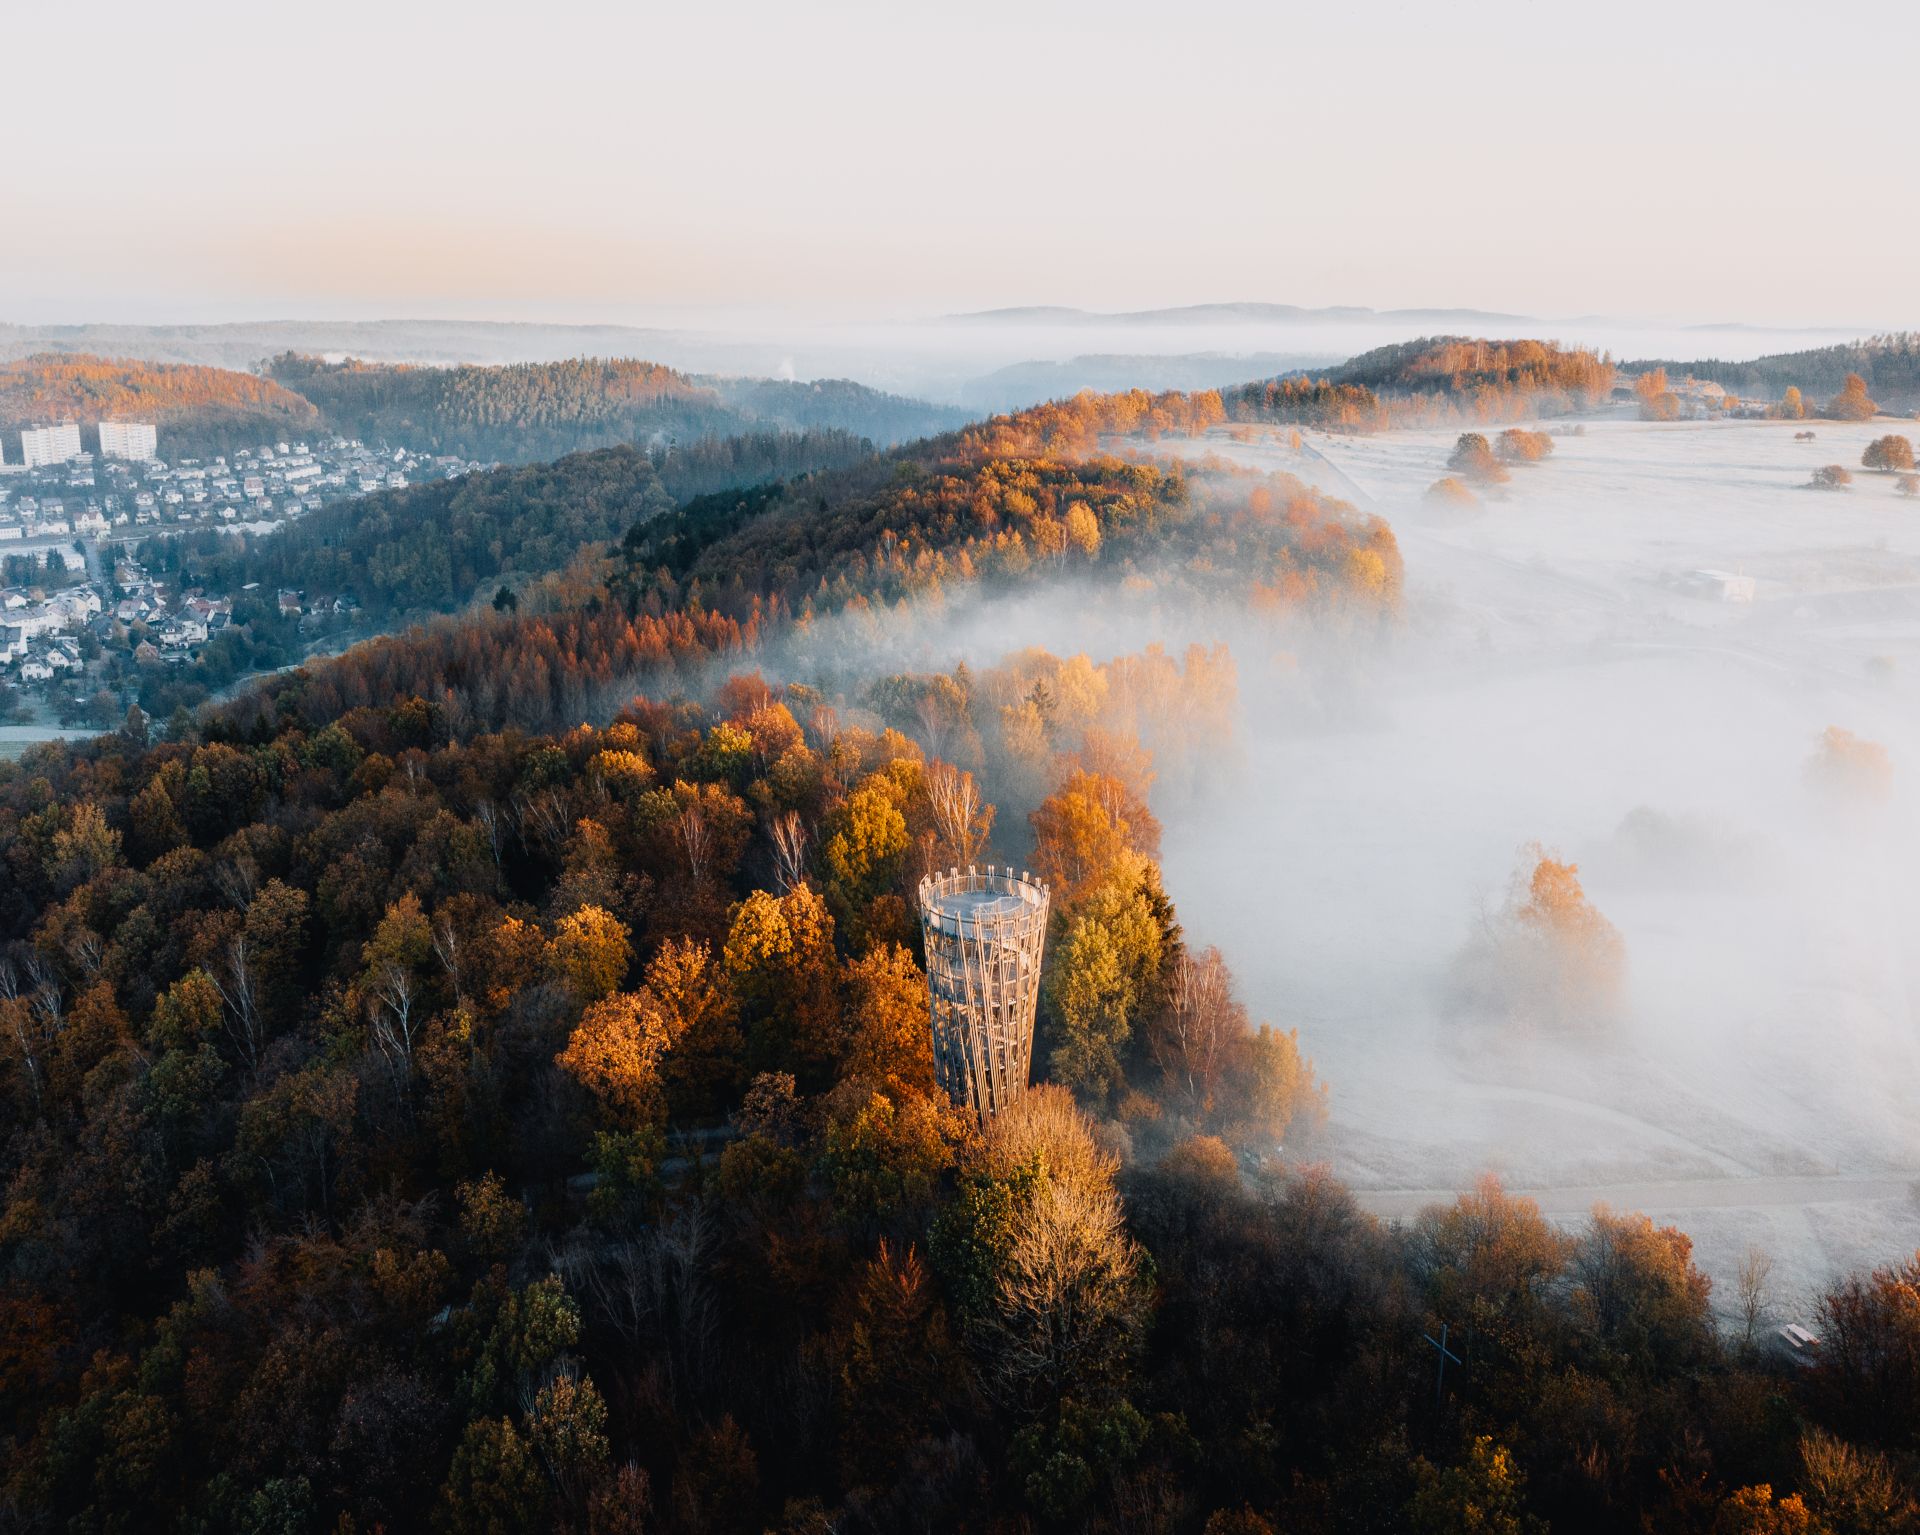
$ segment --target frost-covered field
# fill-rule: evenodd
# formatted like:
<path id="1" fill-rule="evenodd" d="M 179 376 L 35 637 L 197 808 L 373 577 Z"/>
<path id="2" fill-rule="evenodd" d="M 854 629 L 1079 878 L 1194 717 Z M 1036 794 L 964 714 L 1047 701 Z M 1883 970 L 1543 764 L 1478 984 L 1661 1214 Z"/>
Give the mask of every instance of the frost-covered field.
<path id="1" fill-rule="evenodd" d="M 29 747 L 49 741 L 64 739 L 76 733 L 61 728 L 32 725 L 0 725 L 0 760 L 18 759 Z"/>
<path id="2" fill-rule="evenodd" d="M 1858 465 L 1871 437 L 1920 425 L 1809 423 L 1811 444 L 1777 423 L 1651 425 L 1596 421 L 1471 514 L 1429 509 L 1421 493 L 1443 470 L 1455 431 L 1309 439 L 1307 454 L 1210 440 L 1206 449 L 1291 469 L 1388 517 L 1406 555 L 1407 620 L 1389 655 L 1305 668 L 1306 686 L 1243 655 L 1247 764 L 1231 794 L 1174 812 L 1166 840 L 1168 882 L 1190 933 L 1225 949 L 1258 1013 L 1299 1030 L 1334 1094 L 1330 1160 L 1388 1214 L 1408 1206 L 1391 1191 L 1451 1190 L 1488 1168 L 1570 1214 L 1594 1191 L 1688 1228 L 1708 1269 L 1724 1277 L 1749 1241 L 1772 1248 L 1790 1293 L 1848 1265 L 1884 1261 L 1920 1246 L 1920 1207 L 1906 1191 L 1920 1171 L 1920 882 L 1920 505 Z M 1592 1043 L 1463 1032 L 1444 1007 L 1449 969 L 1479 909 L 1501 900 L 1523 844 L 1537 840 L 1578 862 L 1589 895 L 1623 933 L 1631 967 L 1631 1014 L 1610 1037 Z M 1886 744 L 1896 772 L 1891 804 L 1835 809 L 1806 786 L 1805 765 L 1829 724 Z M 1751 604 L 1723 602 L 1701 570 L 1755 577 Z M 1801 488 L 1827 462 L 1856 470 L 1849 492 Z"/>

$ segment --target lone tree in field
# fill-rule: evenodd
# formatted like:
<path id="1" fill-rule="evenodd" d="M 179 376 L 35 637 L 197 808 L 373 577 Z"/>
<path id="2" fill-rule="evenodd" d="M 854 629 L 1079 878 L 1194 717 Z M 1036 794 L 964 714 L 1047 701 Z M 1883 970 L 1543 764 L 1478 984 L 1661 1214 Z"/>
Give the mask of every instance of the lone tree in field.
<path id="1" fill-rule="evenodd" d="M 1777 419 L 1796 420 L 1805 419 L 1806 409 L 1802 394 L 1798 386 L 1788 386 L 1781 401 L 1773 409 L 1772 413 Z"/>
<path id="2" fill-rule="evenodd" d="M 1456 961 L 1455 985 L 1458 998 L 1470 1012 L 1524 1026 L 1543 1026 L 1558 1032 L 1581 1031 L 1605 1024 L 1618 1016 L 1624 1000 L 1627 963 L 1622 935 L 1588 900 L 1579 880 L 1577 865 L 1557 859 L 1536 843 L 1522 849 L 1521 861 L 1504 907 L 1486 918 Z"/>
<path id="3" fill-rule="evenodd" d="M 1479 498 L 1465 480 L 1455 476 L 1445 476 L 1433 483 L 1426 492 L 1426 499 L 1430 502 L 1463 506 L 1477 505 Z"/>
<path id="4" fill-rule="evenodd" d="M 1862 464 L 1867 469 L 1889 472 L 1914 470 L 1915 464 L 1914 448 L 1910 440 L 1901 435 L 1889 434 L 1870 442 L 1863 455 Z"/>
<path id="5" fill-rule="evenodd" d="M 1448 462 L 1448 467 L 1484 483 L 1500 483 L 1508 480 L 1511 476 L 1495 455 L 1486 437 L 1480 432 L 1461 433 Z"/>
<path id="6" fill-rule="evenodd" d="M 1884 745 L 1858 736 L 1842 727 L 1829 726 L 1820 737 L 1814 754 L 1807 764 L 1806 777 L 1809 786 L 1834 800 L 1873 803 L 1885 801 L 1891 792 L 1893 771 L 1890 755 Z"/>
<path id="7" fill-rule="evenodd" d="M 1774 1260 L 1763 1248 L 1750 1244 L 1743 1255 L 1734 1277 L 1734 1317 L 1739 1328 L 1741 1346 L 1750 1353 L 1758 1347 L 1762 1331 L 1772 1307 Z"/>
<path id="8" fill-rule="evenodd" d="M 1551 455 L 1554 450 L 1553 440 L 1547 433 L 1515 427 L 1502 431 L 1496 440 L 1495 451 L 1501 462 L 1512 464 L 1537 462 Z"/>
<path id="9" fill-rule="evenodd" d="M 1852 483 L 1852 475 L 1843 465 L 1831 464 L 1814 471 L 1810 483 L 1811 487 L 1827 490 L 1835 490 L 1847 488 Z"/>
<path id="10" fill-rule="evenodd" d="M 1859 374 L 1848 374 L 1841 391 L 1828 403 L 1825 413 L 1831 419 L 1846 421 L 1862 421 L 1872 419 L 1879 411 L 1878 404 L 1869 397 L 1864 379 Z"/>

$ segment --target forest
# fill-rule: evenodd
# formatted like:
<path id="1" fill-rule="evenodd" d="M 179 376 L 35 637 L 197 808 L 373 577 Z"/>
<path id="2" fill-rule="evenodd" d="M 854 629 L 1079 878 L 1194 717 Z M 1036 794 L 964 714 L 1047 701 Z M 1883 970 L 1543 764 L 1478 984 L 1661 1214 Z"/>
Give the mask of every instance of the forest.
<path id="1" fill-rule="evenodd" d="M 794 383 L 772 380 L 701 380 L 647 361 L 589 359 L 493 366 L 425 367 L 318 359 L 285 353 L 267 364 L 268 376 L 313 402 L 331 429 L 352 437 L 487 461 L 523 463 L 616 444 L 681 445 L 709 439 L 794 432 L 837 431 L 888 446 L 958 425 L 962 414 L 841 381 Z"/>
<path id="2" fill-rule="evenodd" d="M 700 376 L 696 381 L 718 393 L 726 403 L 755 422 L 792 432 L 840 429 L 887 447 L 958 428 L 975 413 L 890 394 L 844 379 L 801 381 L 779 379 Z"/>
<path id="3" fill-rule="evenodd" d="M 1126 393 L 1036 407 L 841 468 L 669 505 L 646 455 L 622 449 L 472 482 L 446 565 L 464 571 L 527 508 L 521 544 L 632 518 L 612 558 L 524 603 L 395 635 L 270 680 L 230 704 L 0 763 L 0 1527 L 47 1530 L 792 1533 L 854 1530 L 1267 1532 L 1680 1530 L 1715 1535 L 1913 1530 L 1920 1435 L 1920 1270 L 1853 1277 L 1820 1302 L 1821 1364 L 1800 1370 L 1720 1325 L 1683 1233 L 1605 1209 L 1569 1232 L 1491 1181 L 1398 1227 L 1380 1224 L 1313 1162 L 1327 1103 L 1306 1036 L 1250 1013 L 1218 951 L 1184 925 L 1162 879 L 1155 785 L 1232 746 L 1239 675 L 1225 648 L 1087 657 L 1026 650 L 979 669 L 871 672 L 827 689 L 778 672 L 782 641 L 827 621 L 1071 582 L 1094 601 L 1229 600 L 1274 625 L 1363 634 L 1397 622 L 1402 568 L 1390 528 L 1287 477 L 1153 457 L 1152 440 L 1222 420 L 1221 397 Z M 912 892 L 924 870 L 989 862 L 1033 869 L 1053 892 L 1034 1091 L 984 1132 L 935 1088 Z"/>
<path id="4" fill-rule="evenodd" d="M 1920 333 L 1899 331 L 1845 344 L 1799 352 L 1769 355 L 1744 362 L 1719 359 L 1649 360 L 1621 364 L 1624 370 L 1641 374 L 1663 369 L 1671 375 L 1710 379 L 1739 395 L 1777 401 L 1791 389 L 1825 397 L 1842 391 L 1850 374 L 1858 377 L 1885 407 L 1906 411 L 1920 409 Z"/>
<path id="5" fill-rule="evenodd" d="M 1319 380 L 1295 374 L 1219 390 L 1226 418 L 1237 423 L 1305 426 L 1332 431 L 1364 431 L 1468 421 L 1488 422 L 1560 415 L 1591 408 L 1608 400 L 1615 376 L 1611 363 L 1593 353 L 1530 340 L 1498 342 L 1441 336 L 1385 346 L 1360 354 Z"/>
<path id="6" fill-rule="evenodd" d="M 1591 351 L 1532 340 L 1493 341 L 1459 337 L 1432 337 L 1380 347 L 1351 359 L 1329 375 L 1330 383 L 1368 388 L 1389 398 L 1389 413 L 1394 424 L 1413 425 L 1464 419 L 1508 420 L 1565 414 L 1604 403 L 1612 393 L 1615 371 L 1610 360 Z"/>
<path id="7" fill-rule="evenodd" d="M 1297 377 L 1284 377 L 1241 385 L 1220 392 L 1228 419 L 1237 422 L 1300 425 L 1330 430 L 1378 430 L 1389 422 L 1386 410 L 1373 390 L 1363 385 Z"/>

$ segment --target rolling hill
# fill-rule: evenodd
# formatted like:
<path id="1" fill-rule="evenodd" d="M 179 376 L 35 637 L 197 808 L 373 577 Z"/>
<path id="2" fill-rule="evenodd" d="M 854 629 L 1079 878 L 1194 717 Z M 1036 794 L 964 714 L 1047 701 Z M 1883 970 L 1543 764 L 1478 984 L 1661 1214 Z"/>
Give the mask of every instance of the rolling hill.
<path id="1" fill-rule="evenodd" d="M 288 354 L 271 361 L 271 377 L 313 401 L 332 428 L 369 441 L 387 440 L 483 460 L 532 462 L 623 443 L 650 445 L 769 432 L 842 431 L 886 446 L 956 426 L 963 415 L 844 381 L 801 383 L 773 380 L 698 379 L 658 364 L 632 359 L 575 359 L 559 362 L 442 368 L 350 361 L 334 363 Z"/>
<path id="2" fill-rule="evenodd" d="M 286 433 L 315 430 L 321 414 L 310 400 L 267 378 L 211 367 L 82 356 L 39 355 L 0 365 L 0 427 L 14 428 L 60 420 L 80 420 L 88 448 L 98 447 L 93 438 L 99 420 L 126 417 L 155 421 L 190 453 L 226 451 Z"/>
<path id="3" fill-rule="evenodd" d="M 888 394 L 843 380 L 804 383 L 769 379 L 701 378 L 634 358 L 444 367 L 323 360 L 287 352 L 259 371 L 41 352 L 0 366 L 0 427 L 79 419 L 88 438 L 99 419 L 120 416 L 154 420 L 163 427 L 163 454 L 199 458 L 292 434 L 320 431 L 486 461 L 527 463 L 624 443 L 712 457 L 700 444 L 811 433 L 837 434 L 883 447 L 957 427 L 969 413 Z M 781 451 L 758 449 L 745 458 L 780 458 Z"/>

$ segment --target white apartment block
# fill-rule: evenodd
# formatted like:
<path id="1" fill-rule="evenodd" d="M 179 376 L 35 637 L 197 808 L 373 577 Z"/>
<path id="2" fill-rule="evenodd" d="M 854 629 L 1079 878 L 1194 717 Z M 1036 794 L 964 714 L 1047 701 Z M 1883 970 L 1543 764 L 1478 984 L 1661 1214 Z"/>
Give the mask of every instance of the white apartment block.
<path id="1" fill-rule="evenodd" d="M 23 429 L 20 434 L 25 465 L 30 468 L 67 462 L 82 452 L 79 426 L 76 421 L 36 428 Z"/>
<path id="2" fill-rule="evenodd" d="M 102 421 L 99 428 L 101 452 L 104 457 L 139 461 L 151 460 L 157 456 L 157 427 L 151 423 Z"/>

